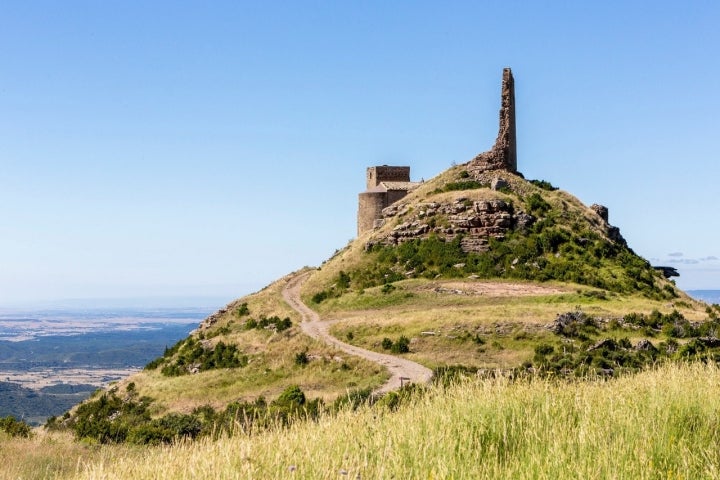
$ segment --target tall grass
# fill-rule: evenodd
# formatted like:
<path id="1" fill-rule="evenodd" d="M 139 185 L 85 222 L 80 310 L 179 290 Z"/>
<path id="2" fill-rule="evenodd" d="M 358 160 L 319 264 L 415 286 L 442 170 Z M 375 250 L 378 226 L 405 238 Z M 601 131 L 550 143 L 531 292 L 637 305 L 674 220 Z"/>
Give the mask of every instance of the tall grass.
<path id="1" fill-rule="evenodd" d="M 188 478 L 294 478 L 313 479 L 336 478 L 627 478 L 638 479 L 683 478 L 720 478 L 720 368 L 713 366 L 680 364 L 665 366 L 633 376 L 607 381 L 559 382 L 539 379 L 513 382 L 503 378 L 465 382 L 445 388 L 437 388 L 392 412 L 376 408 L 361 410 L 269 432 L 147 450 L 141 455 L 123 450 L 80 466 L 79 478 L 133 479 Z"/>

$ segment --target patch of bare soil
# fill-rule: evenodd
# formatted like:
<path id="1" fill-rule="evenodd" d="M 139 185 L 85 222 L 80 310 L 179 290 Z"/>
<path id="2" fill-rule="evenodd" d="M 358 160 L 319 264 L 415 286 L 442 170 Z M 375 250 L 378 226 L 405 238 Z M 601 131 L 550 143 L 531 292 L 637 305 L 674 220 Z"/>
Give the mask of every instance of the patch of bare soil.
<path id="1" fill-rule="evenodd" d="M 568 293 L 569 290 L 554 286 L 525 283 L 497 282 L 440 282 L 431 284 L 422 288 L 428 290 L 443 294 L 470 295 L 481 295 L 493 297 L 541 296 Z"/>

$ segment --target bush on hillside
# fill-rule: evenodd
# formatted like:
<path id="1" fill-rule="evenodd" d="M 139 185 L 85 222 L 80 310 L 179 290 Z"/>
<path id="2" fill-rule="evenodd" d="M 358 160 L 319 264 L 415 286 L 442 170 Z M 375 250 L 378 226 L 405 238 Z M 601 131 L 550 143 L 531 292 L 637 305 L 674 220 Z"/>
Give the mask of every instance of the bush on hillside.
<path id="1" fill-rule="evenodd" d="M 206 346 L 192 336 L 178 343 L 171 349 L 167 350 L 160 362 L 154 361 L 155 367 L 162 365 L 161 373 L 166 376 L 178 376 L 185 375 L 190 373 L 222 368 L 238 368 L 246 366 L 249 358 L 239 350 L 236 345 L 219 342 L 213 347 Z M 150 363 L 146 368 L 150 368 Z"/>
<path id="2" fill-rule="evenodd" d="M 19 437 L 28 438 L 32 436 L 32 428 L 28 424 L 21 420 L 17 420 L 14 416 L 8 416 L 0 418 L 0 430 L 12 437 Z"/>
<path id="3" fill-rule="evenodd" d="M 247 330 L 255 329 L 260 330 L 265 329 L 272 330 L 280 332 L 288 329 L 293 325 L 289 317 L 281 318 L 277 316 L 268 317 L 262 316 L 257 320 L 251 318 L 246 321 L 245 328 Z"/>
<path id="4" fill-rule="evenodd" d="M 158 418 L 152 418 L 150 414 L 154 401 L 148 397 L 138 397 L 136 393 L 126 391 L 122 397 L 115 388 L 81 404 L 73 415 L 66 414 L 62 422 L 53 421 L 54 429 L 69 428 L 78 439 L 88 438 L 100 443 L 129 443 L 141 445 L 169 444 L 181 440 L 190 440 L 210 436 L 214 438 L 252 429 L 274 428 L 280 424 L 287 425 L 300 419 L 315 419 L 324 408 L 323 403 L 318 399 L 308 400 L 299 386 L 294 385 L 285 389 L 277 399 L 268 404 L 262 396 L 252 402 L 232 402 L 221 412 L 208 405 L 195 408 L 190 414 L 170 413 Z"/>
<path id="5" fill-rule="evenodd" d="M 558 189 L 558 188 L 553 186 L 550 182 L 543 180 L 529 180 L 529 182 L 538 187 L 544 190 L 550 191 L 554 191 Z"/>

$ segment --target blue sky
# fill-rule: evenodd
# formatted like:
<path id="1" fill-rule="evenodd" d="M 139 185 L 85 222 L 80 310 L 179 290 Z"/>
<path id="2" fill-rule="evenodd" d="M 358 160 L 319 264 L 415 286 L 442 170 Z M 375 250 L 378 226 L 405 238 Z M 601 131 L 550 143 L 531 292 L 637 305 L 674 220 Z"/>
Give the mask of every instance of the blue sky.
<path id="1" fill-rule="evenodd" d="M 232 299 L 305 265 L 317 265 L 355 236 L 356 194 L 364 188 L 365 167 L 380 164 L 411 165 L 413 179 L 429 178 L 490 148 L 495 139 L 502 67 L 512 67 L 516 83 L 519 170 L 528 178 L 545 179 L 579 197 L 585 204 L 602 203 L 636 252 L 656 263 L 678 266 L 681 288 L 720 288 L 720 218 L 718 214 L 720 77 L 720 4 L 714 1 L 486 2 L 311 2 L 71 1 L 5 1 L 0 4 L 0 304 L 69 298 L 208 296 Z"/>

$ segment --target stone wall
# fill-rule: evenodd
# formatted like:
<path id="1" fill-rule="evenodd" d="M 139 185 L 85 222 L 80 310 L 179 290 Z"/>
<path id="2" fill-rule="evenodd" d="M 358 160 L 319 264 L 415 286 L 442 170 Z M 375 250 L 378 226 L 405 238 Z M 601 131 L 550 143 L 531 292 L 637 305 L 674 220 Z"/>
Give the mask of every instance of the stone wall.
<path id="1" fill-rule="evenodd" d="M 367 189 L 370 190 L 377 186 L 382 182 L 410 182 L 410 166 L 390 166 L 384 165 L 382 166 L 369 167 L 367 170 Z"/>
<path id="2" fill-rule="evenodd" d="M 515 112 L 514 80 L 510 68 L 504 68 L 501 91 L 501 108 L 499 114 L 499 127 L 497 139 L 491 150 L 480 154 L 468 163 L 468 171 L 475 176 L 483 172 L 491 170 L 505 170 L 515 173 L 517 169 L 516 136 Z"/>
<path id="3" fill-rule="evenodd" d="M 373 229 L 375 224 L 376 219 L 382 218 L 382 211 L 387 205 L 387 192 L 381 191 L 376 192 L 363 192 L 359 194 L 359 201 L 357 225 L 358 235 Z"/>
<path id="4" fill-rule="evenodd" d="M 366 179 L 367 191 L 359 194 L 357 228 L 359 235 L 374 228 L 382 223 L 382 210 L 405 197 L 414 184 L 410 180 L 410 166 L 390 166 L 384 165 L 367 168 Z"/>

